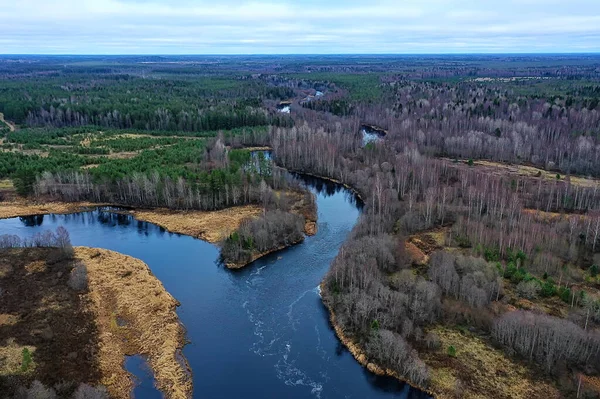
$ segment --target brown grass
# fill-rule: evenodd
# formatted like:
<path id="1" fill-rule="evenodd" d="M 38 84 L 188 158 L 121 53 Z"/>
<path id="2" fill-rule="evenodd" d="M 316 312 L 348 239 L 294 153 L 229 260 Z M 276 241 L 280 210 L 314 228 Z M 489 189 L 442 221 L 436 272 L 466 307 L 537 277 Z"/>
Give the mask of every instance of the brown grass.
<path id="1" fill-rule="evenodd" d="M 100 333 L 99 363 L 103 382 L 119 397 L 129 397 L 131 380 L 123 368 L 124 355 L 142 354 L 146 356 L 155 376 L 158 387 L 168 398 L 186 398 L 191 395 L 192 385 L 187 366 L 179 363 L 180 351 L 184 344 L 184 330 L 175 311 L 178 303 L 164 288 L 161 283 L 151 272 L 146 264 L 137 259 L 107 250 L 82 247 L 76 247 L 76 257 L 84 262 L 88 267 L 90 291 L 89 295 Z M 116 318 L 126 321 L 122 327 L 116 322 Z"/>
<path id="2" fill-rule="evenodd" d="M 146 210 L 136 210 L 130 212 L 136 219 L 152 223 L 160 226 L 173 233 L 183 234 L 195 237 L 213 243 L 217 243 L 223 240 L 240 227 L 242 221 L 247 218 L 254 218 L 259 216 L 262 212 L 262 208 L 254 205 L 239 206 L 222 210 L 209 212 L 199 211 L 175 211 L 166 209 Z"/>
<path id="3" fill-rule="evenodd" d="M 457 330 L 445 327 L 437 327 L 432 330 L 439 338 L 441 346 L 438 351 L 421 353 L 421 357 L 431 369 L 431 386 L 437 397 L 444 398 L 460 397 L 465 398 L 474 398 L 491 397 L 500 399 L 519 398 L 539 398 L 548 399 L 561 397 L 560 393 L 550 381 L 540 376 L 534 375 L 528 367 L 513 360 L 481 338 L 470 333 L 463 333 Z M 456 348 L 456 357 L 447 356 L 447 348 L 451 345 Z"/>
<path id="4" fill-rule="evenodd" d="M 48 214 L 52 213 L 57 214 L 63 214 L 80 212 L 105 204 L 97 204 L 86 202 L 66 203 L 60 202 L 38 203 L 19 199 L 14 201 L 0 202 L 0 219 L 43 214 Z"/>
<path id="5" fill-rule="evenodd" d="M 180 355 L 180 350 L 184 344 L 184 331 L 175 312 L 177 301 L 167 293 L 158 279 L 152 275 L 148 267 L 139 260 L 107 250 L 76 247 L 74 261 L 82 261 L 88 268 L 89 289 L 87 293 L 80 294 L 67 287 L 67 282 L 73 261 L 58 258 L 56 250 L 44 248 L 3 250 L 0 259 L 4 272 L 0 277 L 0 282 L 6 290 L 0 303 L 0 391 L 13 389 L 19 385 L 27 385 L 35 378 L 50 386 L 62 381 L 106 386 L 112 398 L 129 398 L 133 384 L 132 379 L 123 366 L 125 355 L 141 354 L 145 356 L 153 370 L 158 386 L 168 398 L 186 398 L 190 396 L 192 385 L 187 366 Z M 22 352 L 25 347 L 32 353 L 34 362 L 26 371 L 22 370 Z"/>

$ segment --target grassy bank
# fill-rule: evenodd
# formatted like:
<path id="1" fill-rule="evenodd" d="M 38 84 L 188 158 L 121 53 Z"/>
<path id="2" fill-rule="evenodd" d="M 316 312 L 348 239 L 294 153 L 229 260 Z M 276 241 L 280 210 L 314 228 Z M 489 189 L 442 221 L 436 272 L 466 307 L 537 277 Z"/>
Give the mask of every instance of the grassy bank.
<path id="1" fill-rule="evenodd" d="M 123 366 L 126 355 L 141 354 L 147 358 L 155 376 L 158 387 L 169 398 L 186 398 L 191 394 L 192 384 L 186 364 L 181 363 L 180 349 L 184 346 L 184 330 L 178 319 L 175 309 L 178 303 L 152 274 L 146 264 L 139 260 L 111 251 L 76 246 L 73 257 L 65 257 L 52 248 L 23 248 L 2 250 L 0 265 L 0 285 L 3 291 L 0 312 L 0 358 L 7 360 L 0 363 L 0 387 L 3 392 L 11 392 L 36 380 L 64 395 L 82 383 L 106 388 L 111 398 L 129 398 L 134 382 Z M 73 270 L 81 264 L 87 269 L 87 287 L 75 289 L 72 283 Z"/>

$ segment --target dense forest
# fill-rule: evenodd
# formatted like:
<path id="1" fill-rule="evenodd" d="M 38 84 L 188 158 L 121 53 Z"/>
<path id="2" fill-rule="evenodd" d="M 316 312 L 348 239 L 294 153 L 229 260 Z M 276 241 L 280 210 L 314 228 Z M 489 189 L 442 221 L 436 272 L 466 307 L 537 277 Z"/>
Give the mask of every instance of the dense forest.
<path id="1" fill-rule="evenodd" d="M 509 371 L 472 379 L 469 370 L 474 361 L 456 349 L 478 343 L 524 372 L 531 384 L 527 397 L 599 397 L 600 360 L 600 58 L 583 56 L 359 57 L 360 62 L 339 57 L 283 57 L 258 57 L 250 63 L 238 58 L 217 57 L 208 65 L 192 58 L 181 65 L 159 57 L 149 64 L 126 58 L 111 63 L 92 57 L 86 66 L 60 64 L 51 58 L 16 66 L 0 59 L 0 76 L 8 83 L 0 89 L 0 110 L 18 129 L 4 128 L 0 152 L 0 179 L 9 179 L 18 193 L 33 199 L 100 202 L 140 207 L 211 210 L 256 203 L 265 210 L 260 218 L 247 221 L 221 245 L 224 263 L 248 262 L 256 255 L 301 241 L 304 218 L 289 211 L 294 201 L 281 192 L 304 190 L 287 171 L 303 172 L 341 182 L 357 191 L 365 205 L 359 220 L 322 283 L 322 298 L 341 330 L 362 349 L 370 361 L 410 382 L 445 396 L 513 397 L 511 390 L 493 392 L 484 379 L 501 380 Z M 375 140 L 363 141 L 362 125 L 372 125 L 385 133 Z M 270 147 L 269 156 L 242 148 Z M 480 364 L 475 369 L 493 370 L 494 364 Z M 289 105 L 289 113 L 281 112 L 281 103 Z"/>

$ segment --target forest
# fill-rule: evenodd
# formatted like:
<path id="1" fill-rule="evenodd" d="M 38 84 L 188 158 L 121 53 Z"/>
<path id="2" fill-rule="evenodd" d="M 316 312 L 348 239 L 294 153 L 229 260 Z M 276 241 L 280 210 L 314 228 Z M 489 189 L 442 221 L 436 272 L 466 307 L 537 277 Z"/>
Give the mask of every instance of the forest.
<path id="1" fill-rule="evenodd" d="M 261 205 L 263 216 L 246 222 L 221 244 L 224 263 L 246 263 L 256 255 L 303 240 L 304 220 L 290 210 L 294 201 L 283 192 L 304 190 L 287 171 L 306 173 L 341 182 L 356 191 L 364 203 L 361 217 L 322 282 L 322 297 L 337 326 L 382 370 L 443 397 L 517 397 L 516 386 L 526 380 L 526 397 L 600 397 L 600 57 L 591 55 L 508 56 L 367 56 L 349 59 L 339 56 L 257 57 L 248 62 L 243 57 L 187 58 L 117 58 L 89 57 L 84 64 L 51 58 L 28 59 L 18 66 L 0 57 L 0 113 L 18 129 L 4 129 L 0 149 L 0 179 L 9 179 L 18 195 L 31 198 L 118 204 L 134 207 L 212 210 L 247 204 Z M 361 126 L 375 126 L 386 135 L 365 143 Z M 478 358 L 467 350 L 481 346 L 488 357 Z M 511 367 L 500 370 L 491 359 L 500 359 Z M 251 151 L 249 147 L 271 148 L 268 155 Z M 277 106 L 290 103 L 288 114 Z M 11 194 L 0 189 L 0 201 Z"/>

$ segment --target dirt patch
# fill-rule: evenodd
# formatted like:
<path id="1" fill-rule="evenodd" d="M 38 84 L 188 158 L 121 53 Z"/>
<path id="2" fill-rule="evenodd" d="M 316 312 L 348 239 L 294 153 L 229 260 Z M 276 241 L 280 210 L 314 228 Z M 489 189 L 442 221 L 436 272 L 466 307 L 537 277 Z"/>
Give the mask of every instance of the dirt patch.
<path id="1" fill-rule="evenodd" d="M 203 211 L 175 211 L 167 209 L 145 210 L 138 210 L 130 212 L 136 219 L 152 223 L 160 226 L 171 232 L 181 234 L 192 236 L 213 243 L 217 243 L 223 240 L 239 228 L 243 220 L 247 218 L 256 218 L 263 212 L 261 207 L 253 205 L 228 208 L 223 210 L 207 212 Z"/>
<path id="2" fill-rule="evenodd" d="M 133 386 L 132 378 L 123 367 L 125 355 L 141 354 L 147 357 L 155 375 L 158 387 L 170 398 L 187 398 L 191 393 L 191 382 L 185 362 L 181 363 L 180 350 L 184 343 L 184 331 L 175 312 L 177 301 L 167 293 L 161 283 L 152 275 L 147 266 L 139 260 L 107 250 L 77 247 L 73 260 L 63 258 L 55 249 L 37 248 L 2 250 L 1 259 L 10 261 L 13 269 L 0 278 L 0 285 L 3 289 L 0 313 L 0 392 L 11 392 L 17 386 L 27 385 L 36 378 L 49 387 L 64 382 L 77 384 L 104 385 L 113 398 L 129 398 Z M 89 290 L 80 294 L 68 286 L 69 274 L 75 262 L 83 262 L 88 269 Z M 33 359 L 25 368 L 23 351 L 26 347 Z M 126 321 L 117 324 L 117 319 Z"/>
<path id="3" fill-rule="evenodd" d="M 405 242 L 405 250 L 411 264 L 419 266 L 423 266 L 427 264 L 429 260 L 429 256 L 424 253 L 421 249 L 411 242 Z"/>
<path id="4" fill-rule="evenodd" d="M 439 249 L 443 248 L 445 241 L 445 230 L 436 230 L 434 231 L 429 231 L 422 233 L 420 233 L 410 237 L 407 243 L 413 245 L 425 255 L 429 255 L 433 252 Z"/>
<path id="5" fill-rule="evenodd" d="M 100 165 L 98 164 L 90 164 L 82 166 L 81 167 L 80 169 L 91 169 L 96 168 Z"/>
<path id="6" fill-rule="evenodd" d="M 431 331 L 439 337 L 440 343 L 440 350 L 433 352 L 421 352 L 420 356 L 431 369 L 431 385 L 438 398 L 455 397 L 470 398 L 493 397 L 498 399 L 521 398 L 541 398 L 545 399 L 560 398 L 561 394 L 549 380 L 535 374 L 526 366 L 507 357 L 502 351 L 495 348 L 483 339 L 470 333 L 464 333 L 447 327 L 436 327 Z M 450 345 L 456 348 L 456 356 L 452 357 L 447 354 Z"/>

